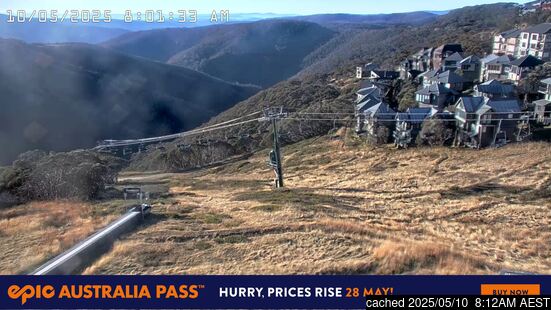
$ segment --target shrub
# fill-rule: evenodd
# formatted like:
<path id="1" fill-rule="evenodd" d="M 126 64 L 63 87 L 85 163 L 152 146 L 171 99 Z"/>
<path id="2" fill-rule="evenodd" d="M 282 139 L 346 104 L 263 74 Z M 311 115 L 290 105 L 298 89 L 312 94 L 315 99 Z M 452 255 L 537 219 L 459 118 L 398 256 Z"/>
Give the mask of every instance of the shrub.
<path id="1" fill-rule="evenodd" d="M 131 160 L 130 168 L 133 170 L 143 171 L 148 170 L 177 171 L 187 170 L 210 165 L 224 160 L 236 154 L 236 148 L 227 142 L 219 141 L 210 141 L 205 144 L 194 143 L 192 144 L 166 144 L 159 148 L 155 146 L 143 153 L 134 155 Z"/>
<path id="2" fill-rule="evenodd" d="M 419 145 L 440 146 L 449 143 L 453 138 L 453 130 L 447 126 L 446 122 L 442 120 L 434 119 L 429 119 L 424 122 L 421 130 L 417 138 L 416 143 Z"/>
<path id="3" fill-rule="evenodd" d="M 380 125 L 375 128 L 374 135 L 370 134 L 369 136 L 368 134 L 368 142 L 371 144 L 385 144 L 389 142 L 390 137 L 391 129 L 386 126 L 385 126 Z"/>
<path id="4" fill-rule="evenodd" d="M 419 105 L 418 104 L 415 100 L 415 94 L 417 90 L 417 85 L 410 81 L 406 81 L 402 86 L 397 96 L 398 106 L 398 110 L 403 112 L 404 111 L 411 107 L 416 107 Z"/>
<path id="5" fill-rule="evenodd" d="M 108 184 L 113 182 L 118 172 L 122 167 L 122 161 L 109 156 L 105 156 L 91 151 L 77 151 L 66 153 L 54 153 L 48 154 L 38 151 L 32 151 L 20 155 L 11 167 L 4 170 L 0 179 L 0 191 L 6 191 L 24 200 L 45 200 L 66 198 L 87 199 L 95 198 L 100 191 Z"/>

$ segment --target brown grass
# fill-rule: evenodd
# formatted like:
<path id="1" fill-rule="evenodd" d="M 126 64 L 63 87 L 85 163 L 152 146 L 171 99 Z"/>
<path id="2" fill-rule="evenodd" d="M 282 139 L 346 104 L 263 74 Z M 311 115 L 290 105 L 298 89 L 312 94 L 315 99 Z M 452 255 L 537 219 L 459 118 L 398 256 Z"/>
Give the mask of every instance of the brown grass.
<path id="1" fill-rule="evenodd" d="M 90 204 L 64 201 L 54 201 L 50 202 L 36 202 L 14 207 L 0 211 L 0 274 L 10 274 L 27 272 L 41 263 L 67 249 L 113 219 L 113 216 L 99 217 L 93 215 L 93 208 Z"/>
<path id="2" fill-rule="evenodd" d="M 419 242 L 410 242 L 404 243 L 386 242 L 374 250 L 373 257 L 376 262 L 376 272 L 384 274 L 421 273 L 430 274 L 471 274 L 480 272 L 485 270 L 490 271 L 496 268 L 478 259 L 469 257 L 465 254 L 455 252 L 447 246 L 442 244 Z"/>
<path id="3" fill-rule="evenodd" d="M 146 175 L 147 181 L 169 180 L 170 203 L 161 201 L 154 206 L 155 215 L 147 227 L 117 243 L 113 250 L 88 269 L 86 273 L 138 274 L 346 274 L 476 274 L 497 273 L 502 269 L 522 270 L 540 273 L 551 273 L 551 204 L 550 199 L 551 145 L 543 143 L 516 144 L 497 149 L 475 150 L 440 148 L 421 148 L 398 150 L 387 147 L 374 148 L 354 140 L 346 141 L 327 138 L 317 138 L 284 148 L 284 166 L 287 189 L 272 191 L 273 172 L 266 166 L 265 151 L 240 162 L 190 173 Z M 134 174 L 126 177 L 127 182 L 142 176 Z"/>

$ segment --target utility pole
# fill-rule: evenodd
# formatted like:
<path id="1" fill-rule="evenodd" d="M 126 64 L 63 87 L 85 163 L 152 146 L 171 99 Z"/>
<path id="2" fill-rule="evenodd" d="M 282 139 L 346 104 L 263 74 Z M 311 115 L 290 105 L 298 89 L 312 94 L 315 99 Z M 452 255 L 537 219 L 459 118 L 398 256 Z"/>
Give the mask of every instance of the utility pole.
<path id="1" fill-rule="evenodd" d="M 275 183 L 275 187 L 278 188 L 284 187 L 284 181 L 279 142 L 278 128 L 277 124 L 278 120 L 284 116 L 283 109 L 281 106 L 276 108 L 269 108 L 265 109 L 264 114 L 264 118 L 271 121 L 273 129 L 273 148 L 270 153 L 269 158 L 269 164 L 274 170 L 276 176 Z"/>

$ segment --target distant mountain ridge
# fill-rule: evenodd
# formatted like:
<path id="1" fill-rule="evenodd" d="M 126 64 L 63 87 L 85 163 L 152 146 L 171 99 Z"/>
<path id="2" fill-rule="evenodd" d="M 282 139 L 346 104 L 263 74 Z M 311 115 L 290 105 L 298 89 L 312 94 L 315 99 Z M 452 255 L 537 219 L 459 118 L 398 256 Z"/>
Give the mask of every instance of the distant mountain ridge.
<path id="1" fill-rule="evenodd" d="M 117 27 L 108 28 L 102 27 L 98 24 L 91 23 L 87 24 L 57 23 L 41 23 L 36 20 L 28 21 L 21 23 L 17 22 L 13 23 L 7 23 L 8 16 L 0 13 L 0 38 L 11 39 L 16 39 L 24 41 L 28 43 L 62 43 L 71 42 L 94 43 L 99 43 L 119 36 L 129 31 Z"/>
<path id="2" fill-rule="evenodd" d="M 103 46 L 125 53 L 194 69 L 225 80 L 245 84 L 253 84 L 267 87 L 292 76 L 302 69 L 302 62 L 305 57 L 333 37 L 336 33 L 315 23 L 291 20 L 273 19 L 259 22 L 195 28 L 191 29 L 167 29 L 128 33 L 103 44 Z"/>
<path id="3" fill-rule="evenodd" d="M 338 24 L 347 23 L 376 24 L 418 24 L 434 20 L 438 15 L 430 12 L 422 11 L 416 12 L 397 13 L 385 14 L 342 14 L 344 13 L 336 14 L 319 14 L 302 16 L 286 17 L 285 19 L 299 20 L 313 22 L 321 24 L 334 23 Z"/>
<path id="4" fill-rule="evenodd" d="M 2 112 L 0 116 L 0 145 L 10 145 L 0 151 L 0 163 L 6 163 L 23 151 L 36 148 L 59 151 L 92 146 L 100 139 L 125 139 L 161 135 L 191 129 L 257 92 L 256 88 L 234 85 L 195 71 L 125 55 L 103 48 L 86 44 L 61 44 L 51 45 L 27 44 L 20 41 L 0 39 L 0 92 L 2 96 Z"/>

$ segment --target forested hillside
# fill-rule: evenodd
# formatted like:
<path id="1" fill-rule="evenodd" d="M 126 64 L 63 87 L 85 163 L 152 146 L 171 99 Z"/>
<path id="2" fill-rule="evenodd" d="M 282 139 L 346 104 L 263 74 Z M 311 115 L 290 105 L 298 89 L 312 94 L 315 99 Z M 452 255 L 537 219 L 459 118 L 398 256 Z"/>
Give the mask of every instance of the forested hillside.
<path id="1" fill-rule="evenodd" d="M 10 145 L 0 151 L 0 164 L 11 162 L 20 152 L 37 148 L 49 151 L 62 151 L 95 146 L 99 139 L 125 139 L 166 134 L 194 128 L 210 118 L 257 92 L 257 88 L 239 86 L 187 69 L 120 54 L 100 47 L 84 44 L 69 44 L 49 45 L 27 44 L 20 41 L 0 39 L 0 88 L 2 107 L 0 115 L 0 145 Z"/>
<path id="2" fill-rule="evenodd" d="M 104 46 L 129 54 L 169 63 L 200 71 L 227 81 L 258 85 L 263 87 L 267 87 L 292 76 L 301 70 L 304 58 L 334 36 L 335 32 L 317 24 L 303 21 L 270 20 L 252 23 L 194 28 L 195 29 L 166 29 L 142 32 L 130 33 L 105 43 Z"/>
<path id="3" fill-rule="evenodd" d="M 467 53 L 482 55 L 491 51 L 491 41 L 494 33 L 512 28 L 518 25 L 533 24 L 549 19 L 547 13 L 519 16 L 517 6 L 513 4 L 491 4 L 458 9 L 439 17 L 433 22 L 419 26 L 404 25 L 384 27 L 375 27 L 371 25 L 348 25 L 342 28 L 341 33 L 329 41 L 304 60 L 310 65 L 292 79 L 265 90 L 225 111 L 205 125 L 226 121 L 256 111 L 268 106 L 282 106 L 292 111 L 326 112 L 328 111 L 353 112 L 352 97 L 357 86 L 353 79 L 355 66 L 369 62 L 375 62 L 385 68 L 393 68 L 404 58 L 425 46 L 436 46 L 449 42 L 457 42 L 462 44 Z M 313 136 L 326 133 L 336 126 L 334 122 L 305 122 L 287 121 L 282 123 L 283 142 L 293 142 Z M 170 170 L 186 168 L 187 163 L 179 161 L 175 163 L 165 159 L 180 158 L 179 151 L 174 146 L 180 143 L 191 143 L 193 139 L 188 139 L 168 145 L 167 151 L 157 151 L 141 156 L 139 160 L 142 168 L 165 167 Z M 237 133 L 257 133 L 253 138 L 236 142 L 231 145 L 232 154 L 241 150 L 264 147 L 270 144 L 270 130 L 266 123 L 252 123 L 233 130 Z M 227 135 L 207 134 L 213 139 L 224 140 Z M 173 152 L 172 156 L 167 156 L 167 152 Z M 337 125 L 347 121 L 339 121 Z"/>
<path id="4" fill-rule="evenodd" d="M 439 17 L 433 22 L 419 26 L 403 25 L 392 26 L 381 29 L 364 28 L 360 27 L 347 29 L 320 48 L 307 59 L 311 65 L 304 69 L 299 75 L 304 76 L 323 73 L 349 74 L 350 70 L 357 64 L 372 62 L 376 63 L 383 67 L 391 69 L 407 56 L 426 46 L 437 46 L 447 42 L 454 42 L 461 43 L 467 53 L 481 54 L 491 51 L 491 39 L 494 32 L 506 30 L 528 19 L 518 17 L 518 8 L 512 4 L 491 4 L 457 9 Z M 536 22 L 534 18 L 530 21 Z"/>

